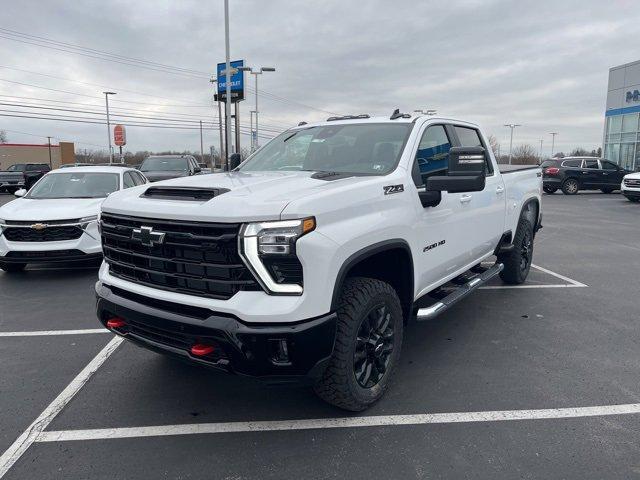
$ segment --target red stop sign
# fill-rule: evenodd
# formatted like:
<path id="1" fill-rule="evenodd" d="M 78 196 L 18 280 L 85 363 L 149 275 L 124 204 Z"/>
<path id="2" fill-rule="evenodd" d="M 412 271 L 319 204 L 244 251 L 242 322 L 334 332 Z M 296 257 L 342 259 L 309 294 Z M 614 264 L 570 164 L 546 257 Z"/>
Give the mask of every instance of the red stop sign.
<path id="1" fill-rule="evenodd" d="M 114 126 L 114 142 L 116 146 L 122 146 L 126 145 L 126 131 L 124 126 L 119 124 Z"/>

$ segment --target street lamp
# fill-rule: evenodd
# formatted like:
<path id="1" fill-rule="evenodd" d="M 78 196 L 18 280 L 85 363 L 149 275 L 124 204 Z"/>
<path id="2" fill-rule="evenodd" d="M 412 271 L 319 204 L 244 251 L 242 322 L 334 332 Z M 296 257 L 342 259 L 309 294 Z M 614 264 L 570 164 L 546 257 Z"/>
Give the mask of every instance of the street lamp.
<path id="1" fill-rule="evenodd" d="M 258 76 L 265 72 L 274 72 L 277 70 L 273 67 L 262 67 L 258 70 L 253 71 L 252 67 L 247 66 L 239 67 L 240 71 L 246 71 L 255 76 L 255 116 L 256 122 L 255 120 L 256 129 L 255 127 L 256 135 L 255 146 L 256 150 L 259 147 L 258 142 L 258 135 L 259 131 L 258 124 L 258 115 L 259 111 L 258 106 Z"/>
<path id="2" fill-rule="evenodd" d="M 107 124 L 108 140 L 109 150 L 110 164 L 114 163 L 113 162 L 113 155 L 111 139 L 110 121 L 108 96 L 117 94 L 114 92 L 106 91 L 102 93 L 105 95 L 106 108 Z"/>
<path id="3" fill-rule="evenodd" d="M 551 154 L 551 158 L 553 158 L 554 149 L 555 143 L 555 136 L 558 135 L 558 132 L 551 132 L 548 134 L 552 135 L 552 141 Z"/>
<path id="4" fill-rule="evenodd" d="M 414 110 L 414 113 L 419 113 L 425 115 L 432 116 L 436 114 L 438 112 L 434 109 L 429 109 L 425 110 L 421 109 L 418 109 Z"/>
<path id="5" fill-rule="evenodd" d="M 511 129 L 510 138 L 509 158 L 509 165 L 511 165 L 512 161 L 512 149 L 513 135 L 513 131 L 516 127 L 523 126 L 519 124 L 505 124 L 504 127 L 508 127 Z"/>

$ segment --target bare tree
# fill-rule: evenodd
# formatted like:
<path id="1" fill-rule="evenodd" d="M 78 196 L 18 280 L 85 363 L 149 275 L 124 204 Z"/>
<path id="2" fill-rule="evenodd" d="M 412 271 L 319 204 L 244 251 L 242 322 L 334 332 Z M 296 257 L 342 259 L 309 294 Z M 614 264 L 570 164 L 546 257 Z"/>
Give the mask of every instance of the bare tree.
<path id="1" fill-rule="evenodd" d="M 512 160 L 512 164 L 523 165 L 535 165 L 539 163 L 539 158 L 536 149 L 530 145 L 526 144 L 515 148 L 513 151 Z"/>
<path id="2" fill-rule="evenodd" d="M 7 136 L 5 131 L 4 130 L 0 130 L 0 144 L 5 143 L 7 143 Z"/>

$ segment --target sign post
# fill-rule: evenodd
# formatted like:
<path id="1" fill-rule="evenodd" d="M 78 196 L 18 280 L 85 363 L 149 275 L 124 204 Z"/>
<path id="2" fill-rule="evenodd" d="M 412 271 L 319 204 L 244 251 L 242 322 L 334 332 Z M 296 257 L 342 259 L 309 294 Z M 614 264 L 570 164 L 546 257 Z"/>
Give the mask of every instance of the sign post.
<path id="1" fill-rule="evenodd" d="M 244 72 L 239 68 L 244 66 L 244 60 L 228 61 L 229 71 L 227 71 L 227 63 L 219 63 L 217 66 L 217 93 L 216 100 L 221 101 L 225 103 L 225 116 L 226 142 L 225 155 L 228 160 L 230 154 L 231 142 L 231 118 L 234 116 L 230 109 L 232 103 L 235 103 L 235 124 L 236 128 L 235 139 L 235 153 L 240 153 L 240 129 L 239 110 L 237 102 L 244 100 L 245 96 L 245 77 Z"/>
<path id="2" fill-rule="evenodd" d="M 126 128 L 122 125 L 118 124 L 114 126 L 114 144 L 119 147 L 120 163 L 124 163 L 122 152 L 122 148 L 126 143 Z"/>

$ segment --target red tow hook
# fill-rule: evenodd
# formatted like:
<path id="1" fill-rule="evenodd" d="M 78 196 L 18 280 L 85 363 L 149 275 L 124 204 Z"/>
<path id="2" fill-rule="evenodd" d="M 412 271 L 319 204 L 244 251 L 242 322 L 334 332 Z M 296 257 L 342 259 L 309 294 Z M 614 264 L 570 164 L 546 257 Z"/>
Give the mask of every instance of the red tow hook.
<path id="1" fill-rule="evenodd" d="M 114 317 L 107 320 L 106 326 L 111 329 L 121 328 L 127 325 L 127 324 L 122 318 L 118 317 Z"/>
<path id="2" fill-rule="evenodd" d="M 199 357 L 205 356 L 210 354 L 214 352 L 215 348 L 215 347 L 211 345 L 200 344 L 196 344 L 191 347 L 190 351 L 192 355 Z"/>

